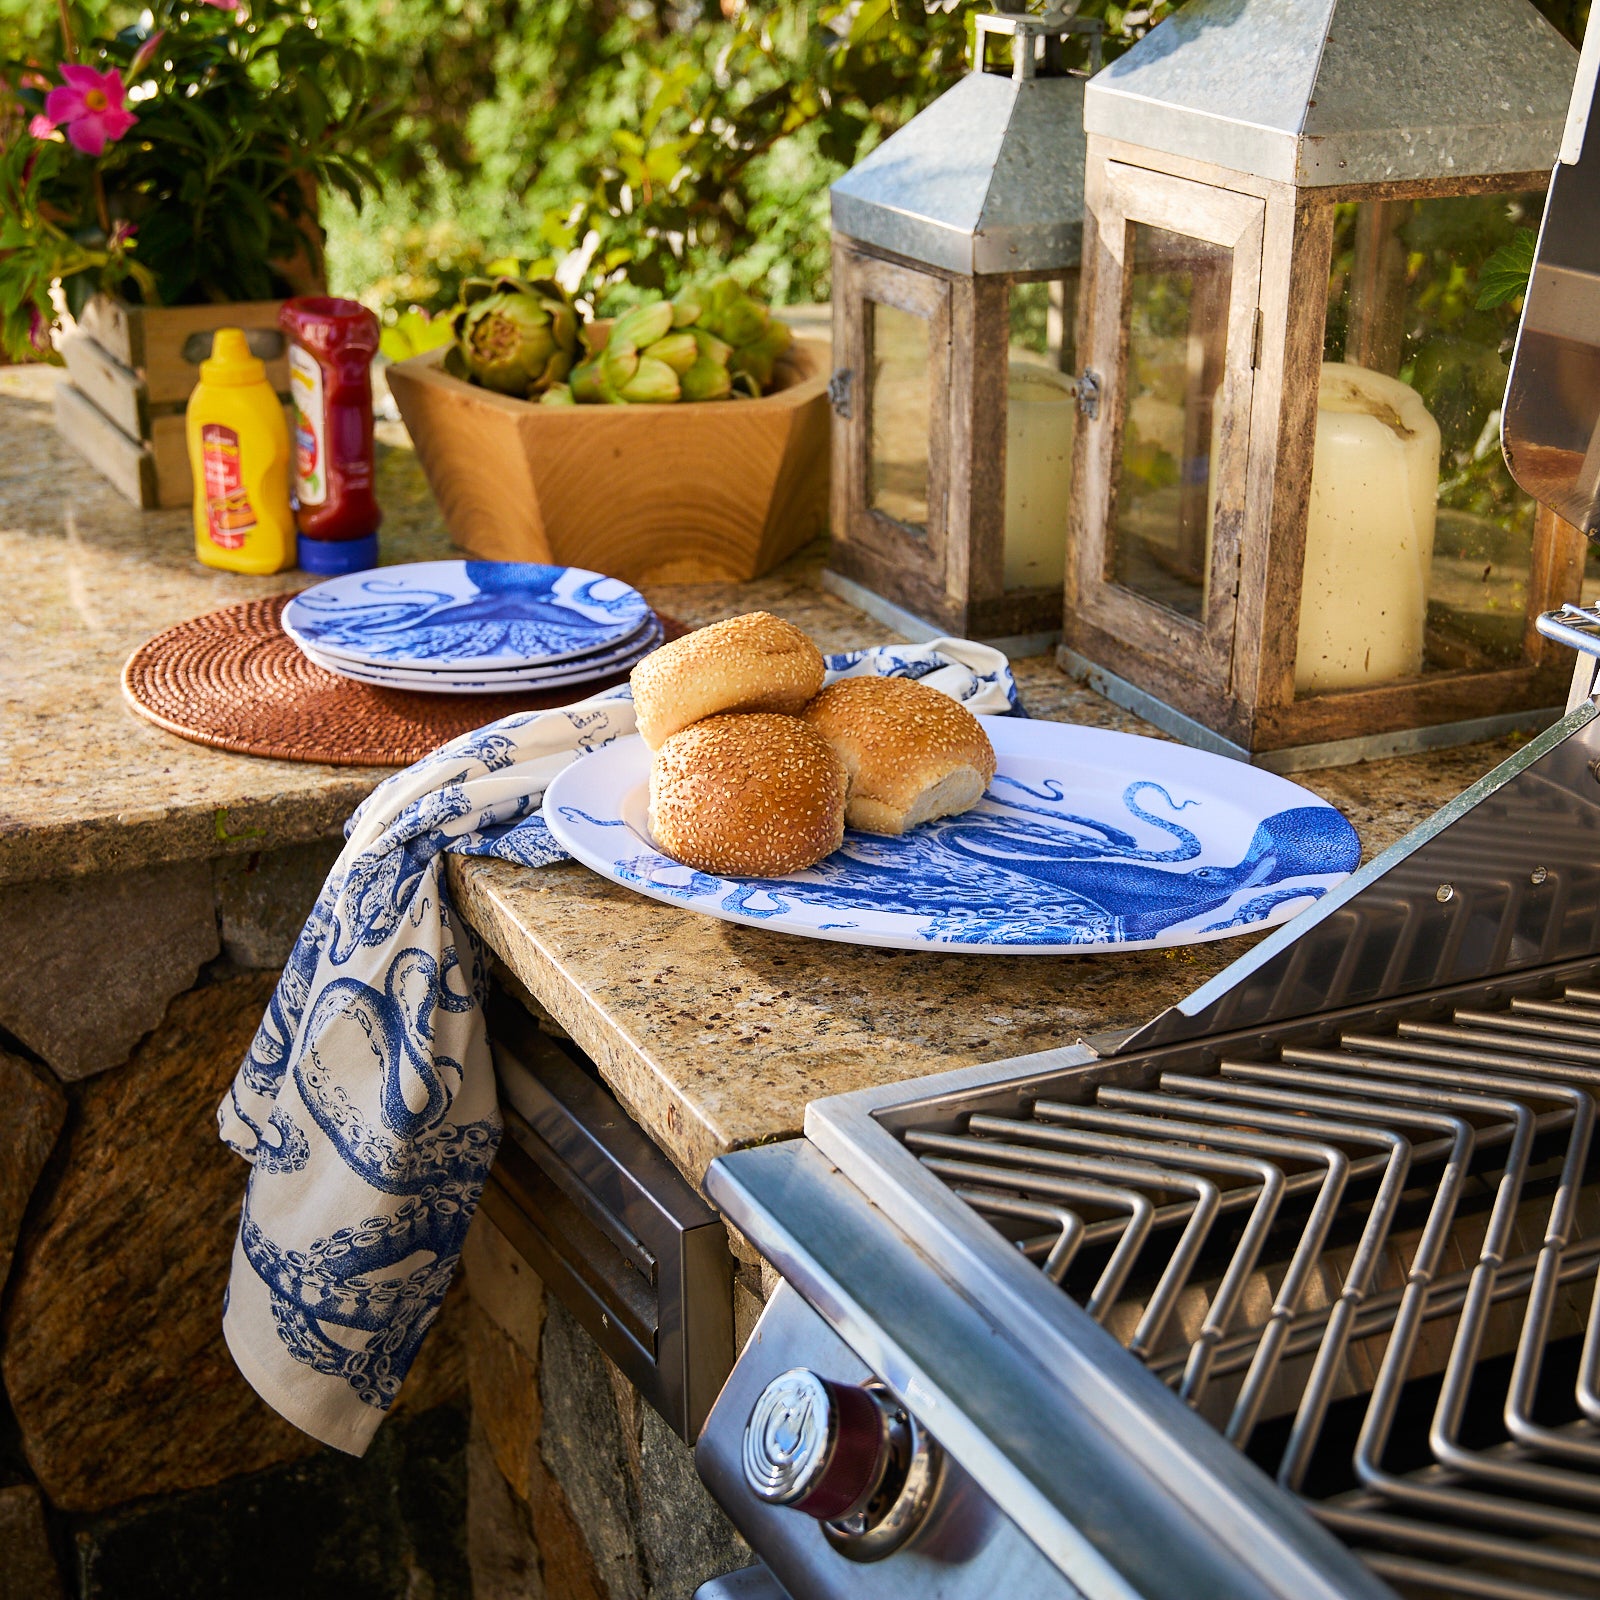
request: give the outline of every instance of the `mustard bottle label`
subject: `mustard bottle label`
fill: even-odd
[[[201,440],[208,539],[219,548],[233,550],[241,548],[250,532],[257,526],[258,518],[243,486],[239,437],[233,429],[217,424],[205,424],[201,431]]]
[[[328,490],[326,467],[326,411],[321,367],[314,357],[299,345],[291,343],[289,350],[290,388],[295,410],[295,474],[297,495],[301,505],[320,505],[326,502]]]

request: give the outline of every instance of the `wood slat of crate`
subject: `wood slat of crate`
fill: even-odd
[[[150,410],[145,385],[135,372],[106,351],[95,339],[80,332],[67,337],[60,347],[72,385],[125,434],[136,442],[149,438]]]
[[[276,334],[281,301],[228,303],[194,306],[142,308],[99,295],[92,298],[79,321],[79,328],[97,342],[105,352],[144,381],[148,402],[154,407],[185,403],[197,380],[199,367],[188,356],[203,357],[209,349],[185,353],[192,336],[212,333],[223,325]],[[267,363],[267,376],[281,395],[288,392],[287,350],[280,335],[273,342],[277,352]]]
[[[210,348],[210,335],[223,325],[243,328],[266,363],[267,376],[281,396],[288,397],[287,348],[276,327],[281,301],[147,308],[130,306],[107,296],[95,296],[86,306],[75,333],[62,347],[71,383],[58,385],[57,429],[123,493],[147,510],[188,505],[193,492],[184,432],[184,410]]]
[[[55,389],[55,418],[57,428],[121,494],[141,507],[150,508],[158,504],[155,457],[149,446],[127,435],[71,382],[58,382]]]

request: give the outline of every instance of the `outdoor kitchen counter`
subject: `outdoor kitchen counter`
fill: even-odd
[[[636,895],[571,862],[531,871],[500,862],[456,857],[450,863],[451,883],[465,915],[534,998],[597,1064],[608,1085],[691,1180],[698,1183],[711,1159],[729,1150],[799,1133],[808,1100],[1045,1048],[1146,1020],[1223,968],[1254,941],[1247,936],[1173,951],[1038,957],[904,952],[810,940],[731,924]],[[1300,775],[1298,779],[1345,813],[1361,835],[1364,859],[1381,850],[1503,758],[1510,746],[1497,744]],[[742,589],[652,591],[655,601],[696,624],[760,604],[808,629],[825,651],[883,639],[882,629],[812,586],[774,578]],[[1014,664],[1025,706],[1033,716],[1153,734],[1147,724],[1065,679],[1045,657]]]
[[[345,817],[387,772],[244,758],[180,740],[131,713],[120,693],[120,670],[129,654],[155,632],[217,607],[301,587],[311,580],[297,571],[255,578],[203,568],[194,558],[192,523],[187,511],[143,512],[124,500],[88,468],[55,431],[52,412],[53,368],[0,369],[0,661],[0,741],[6,779],[0,793],[0,884],[245,853],[340,836]],[[385,511],[382,546],[387,560],[431,559],[453,554],[412,452],[390,449],[379,457],[379,492]]]
[[[1066,957],[924,955],[809,941],[726,924],[633,895],[570,863],[532,872],[501,863],[452,858],[452,881],[466,914],[535,998],[594,1058],[613,1090],[693,1180],[719,1152],[799,1131],[805,1103],[813,1097],[1022,1052],[1143,1020],[1211,975],[1248,944],[1241,938],[1178,952]],[[89,472],[53,430],[48,369],[0,369],[0,422],[7,452],[0,478],[0,649],[7,664],[0,693],[0,748],[6,755],[0,810],[0,886],[268,853],[304,842],[331,851],[347,815],[385,772],[249,759],[190,744],[141,721],[122,701],[118,676],[127,654],[153,632],[218,605],[299,586],[300,573],[251,578],[205,570],[194,563],[187,513],[140,513]],[[1303,780],[1352,818],[1370,855],[1500,759],[1503,747],[1483,746],[1314,774]],[[649,587],[652,603],[694,625],[762,606],[804,626],[826,651],[884,641],[884,628],[820,590],[814,550],[753,585]],[[386,557],[424,560],[451,551],[411,451],[391,448],[379,457]],[[1137,719],[1064,679],[1044,657],[1017,664],[1025,702],[1032,715],[1149,732]]]

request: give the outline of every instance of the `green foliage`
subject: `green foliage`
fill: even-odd
[[[391,113],[373,94],[366,59],[348,37],[337,12],[312,0],[252,0],[248,11],[229,12],[183,0],[157,0],[152,12],[112,33],[120,17],[111,7],[73,18],[78,60],[99,70],[135,71],[128,98],[138,123],[96,158],[28,130],[55,81],[58,50],[24,36],[14,20],[6,31],[5,94],[0,99],[0,192],[7,224],[0,252],[0,292],[6,348],[21,353],[23,336],[38,314],[50,319],[49,285],[57,277],[75,314],[95,289],[112,289],[155,304],[264,299],[310,287],[321,275],[322,236],[316,213],[318,190],[336,191],[358,204],[379,180],[365,152]],[[159,33],[158,48],[139,53]]]
[[[761,5],[659,0],[344,0],[353,26],[384,61],[384,75],[411,86],[408,106],[373,153],[389,180],[389,197],[356,216],[342,208],[332,213],[332,263],[338,284],[380,306],[443,309],[482,253],[573,260],[562,280],[609,309],[679,287],[691,278],[729,269],[778,304],[826,297],[829,277],[827,185],[966,72],[974,0],[949,0],[930,8],[915,0],[774,0]],[[1110,57],[1173,9],[1166,3],[1134,10],[1089,0],[1082,13],[1106,19]]]
[[[132,278],[148,296],[155,287],[144,267],[129,255],[129,238],[90,230],[88,240],[77,237],[48,216],[46,198],[59,182],[61,169],[71,157],[62,145],[32,141],[23,136],[0,148],[0,353],[26,360],[49,352],[48,331],[55,317],[51,298],[52,284],[62,280],[87,294],[96,288],[113,289]]]
[[[1509,243],[1502,245],[1489,256],[1479,273],[1479,293],[1475,304],[1478,311],[1489,310],[1521,298],[1526,292],[1532,270],[1538,236],[1535,229],[1520,228]]]

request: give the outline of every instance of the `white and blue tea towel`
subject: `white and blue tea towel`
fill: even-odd
[[[537,812],[549,781],[576,758],[636,730],[630,692],[625,686],[562,710],[516,714],[460,738],[379,785],[350,819],[345,846],[324,886],[219,1116],[220,1137],[252,1164],[224,1309],[224,1335],[243,1375],[270,1405],[309,1435],[351,1453],[362,1453],[393,1400],[444,1296],[500,1137],[501,1122],[482,1016],[484,965],[478,945],[449,906],[442,853],[495,856],[535,868],[564,857]],[[1015,687],[1004,655],[969,641],[941,639],[924,646],[890,646],[828,658],[829,676],[914,676],[983,713],[1017,714]]]

